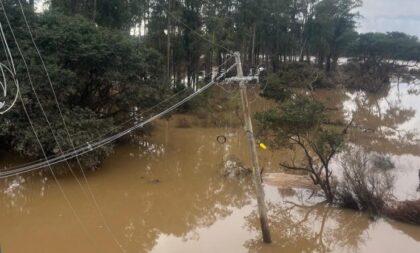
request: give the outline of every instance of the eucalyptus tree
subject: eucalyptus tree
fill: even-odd
[[[314,29],[318,32],[315,38],[315,49],[318,54],[318,62],[321,66],[325,63],[325,70],[328,71],[335,68],[339,56],[344,51],[346,47],[351,41],[352,35],[354,35],[354,31],[358,14],[355,10],[361,5],[361,0],[322,0],[315,7],[315,18],[312,20]]]
[[[91,20],[101,26],[109,27],[110,28],[123,30],[127,32],[131,29],[136,22],[143,19],[147,9],[148,0],[89,0],[85,1],[77,0],[50,0],[50,8],[61,12],[67,15],[81,15]]]

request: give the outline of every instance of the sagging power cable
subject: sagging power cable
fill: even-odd
[[[100,207],[91,187],[89,183],[86,175],[80,161],[78,157],[76,157],[77,163],[84,180],[87,189],[88,195],[85,191],[80,181],[77,177],[68,161],[66,161],[66,164],[71,173],[76,180],[82,191],[85,195],[87,199],[89,199],[88,194],[92,200],[93,204],[101,219],[104,226],[117,246],[123,253],[126,252],[122,245],[118,240],[112,231]],[[44,60],[40,52],[36,43],[30,27],[22,5],[21,0],[18,0],[19,6],[26,26],[29,32],[30,37],[34,47],[40,60],[45,73],[53,95],[53,97],[66,133],[67,134],[67,138],[72,148],[75,148],[74,143],[72,139],[68,129],[67,124],[64,118],[63,113],[54,88],[48,71],[45,64]],[[49,126],[60,152],[63,153],[62,148],[55,135],[51,125],[45,114],[46,121]],[[42,106],[38,100],[41,108],[42,110]]]
[[[48,167],[59,189],[71,211],[74,216],[86,235],[91,241],[91,237],[86,228],[81,218],[76,211],[69,198],[65,192],[63,187],[59,181],[50,163],[47,162],[45,167]],[[19,99],[21,101],[22,107],[28,120],[37,142],[40,148],[41,152],[45,159],[48,159],[44,148],[41,142],[32,120],[29,114],[24,101],[20,93],[18,93]],[[22,51],[18,43],[12,27],[9,19],[5,10],[3,0],[0,0],[0,4],[2,8],[3,12],[5,18],[12,35],[14,41],[25,66],[28,72],[28,76],[30,79],[29,69]],[[10,54],[11,58],[10,60],[12,64],[13,69],[14,73],[15,71],[13,56]],[[33,90],[34,89],[31,78],[29,82]],[[39,97],[37,100],[39,104]],[[42,106],[40,103],[41,108],[42,110]],[[36,98],[37,96],[35,92]]]
[[[87,146],[91,143],[95,143],[100,141],[108,137],[124,130],[131,126],[130,123],[134,124],[138,123],[139,119],[142,120],[147,117],[147,114],[151,112],[155,109],[157,109],[164,104],[181,95],[190,91],[192,91],[186,88],[166,98],[157,104],[149,108],[142,112],[137,116],[132,117],[124,122],[117,126],[112,128],[111,130],[80,145],[75,148],[66,151],[63,153],[68,153],[73,151]],[[34,166],[32,165],[38,164],[46,160],[44,159],[40,159],[27,163],[23,164],[13,167],[5,168],[5,171],[10,171],[25,167]],[[223,66],[227,64],[232,57],[230,57],[220,65],[215,68],[219,69]],[[48,157],[50,160],[60,157],[60,153],[55,155],[52,155]],[[229,71],[221,72],[225,74]],[[210,77],[211,73],[205,77]]]
[[[175,104],[160,112],[136,124],[131,127],[113,135],[109,137],[103,139],[94,143],[90,143],[80,148],[66,152],[63,154],[50,159],[47,159],[41,162],[31,165],[1,172],[0,173],[0,178],[5,178],[22,174],[38,170],[44,168],[47,164],[54,165],[66,161],[93,151],[108,144],[113,142],[118,139],[138,129],[143,127],[153,121],[173,111],[184,104],[205,91],[214,85],[218,81],[224,77],[229,72],[237,66],[234,64],[216,78],[190,95]]]
[[[0,70],[2,77],[3,81],[0,81],[1,88],[3,89],[3,98],[7,100],[8,92],[8,82],[5,74],[9,74],[12,79],[15,86],[16,90],[14,97],[10,105],[6,106],[6,101],[0,103],[0,115],[4,114],[11,110],[15,105],[18,99],[20,90],[19,85],[18,79],[16,77],[16,71],[14,67],[13,59],[6,38],[1,22],[0,23],[0,34],[1,38],[0,38],[5,55],[6,59],[9,64],[10,68],[0,62]]]

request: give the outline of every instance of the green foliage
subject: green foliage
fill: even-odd
[[[121,29],[127,31],[130,29],[134,22],[139,20],[144,14],[146,10],[147,1],[143,0],[93,0],[89,1],[67,0],[51,0],[51,9],[59,11],[68,15],[80,15],[99,24],[99,25],[116,29]]]
[[[364,61],[356,61],[352,60],[346,64],[342,67],[343,77],[343,83],[346,88],[350,89],[361,90],[377,94],[387,94],[391,87],[390,84],[390,76],[393,69],[392,65],[385,62],[377,62],[372,60]]]
[[[287,130],[289,132],[296,133],[309,130],[315,128],[313,127],[319,126],[325,117],[324,106],[320,103],[309,99],[305,97],[296,97],[298,98],[288,100],[280,106],[281,115],[278,122],[282,128]]]
[[[336,153],[341,151],[344,146],[344,136],[342,132],[333,129],[329,129],[321,128],[317,133],[315,136],[313,142],[312,140],[312,145],[314,149],[318,153],[319,157],[323,157],[328,158],[332,154],[336,154]]]
[[[283,64],[280,68],[278,72],[269,76],[266,82],[266,86],[262,94],[265,97],[278,101],[282,101],[287,98],[290,97],[291,93],[290,89],[295,88],[301,88],[311,90],[318,88],[328,88],[335,87],[337,84],[336,80],[334,80],[334,75],[328,75],[324,73],[318,69],[307,63],[290,63],[288,64]]]
[[[312,31],[317,33],[314,37],[314,43],[319,49],[320,58],[326,58],[325,68],[328,71],[335,67],[339,56],[350,42],[353,36],[356,23],[355,20],[358,16],[358,12],[353,11],[362,5],[360,0],[325,0],[320,2],[315,7],[315,17],[310,25]],[[322,64],[321,59],[318,59],[319,63]]]
[[[321,187],[328,202],[334,202],[334,186],[331,181],[332,171],[330,164],[332,158],[341,151],[344,145],[344,133],[337,130],[324,127],[323,123],[326,118],[325,109],[322,104],[309,98],[292,96],[292,98],[280,104],[278,108],[257,114],[256,118],[258,122],[259,136],[270,141],[273,147],[282,148],[288,148],[294,151],[300,150],[302,154],[298,156],[298,162],[294,157],[293,161],[280,165],[286,169],[302,171],[308,174],[316,185]]]
[[[401,68],[401,63],[397,63],[396,60],[411,61],[416,61],[420,60],[420,43],[417,37],[398,32],[393,32],[389,33],[372,33],[360,34],[348,48],[347,54],[355,58],[343,68],[348,77],[343,81],[348,88],[361,89],[370,92],[377,92],[389,89],[390,75],[399,68]]]
[[[304,136],[320,129],[322,123],[325,119],[325,108],[321,103],[312,100],[308,98],[299,96],[300,97],[293,96],[293,97],[280,104],[277,108],[262,112],[256,114],[261,136],[267,136],[274,137],[274,142],[271,142],[276,146],[280,146],[290,141],[289,138],[298,135],[302,135]]]
[[[280,77],[276,74],[272,74],[267,78],[266,85],[266,86],[262,93],[263,96],[280,102],[283,101],[288,98],[291,94],[291,92],[286,83],[283,83]]]
[[[390,77],[392,73],[403,67],[404,63],[398,62],[398,60],[407,61],[413,61],[417,62],[420,58],[420,43],[417,37],[398,32],[393,32],[389,33],[372,33],[360,34],[347,49],[347,55],[354,57],[350,63],[343,67],[344,72],[346,76],[343,81],[348,88],[364,90],[370,92],[378,92],[390,89]]]
[[[132,114],[134,107],[141,111],[154,105],[168,93],[166,88],[158,85],[161,74],[159,67],[161,56],[152,49],[145,47],[144,43],[124,33],[100,27],[79,16],[70,17],[54,12],[46,12],[38,17],[30,16],[30,23],[32,24],[36,42],[43,57],[67,124],[75,146],[83,145],[109,131]],[[30,84],[28,74],[13,42],[8,42],[13,52],[23,100],[47,154],[53,155],[61,152],[54,139],[54,134],[64,151],[72,148],[66,133],[40,60],[31,42],[27,29],[17,14],[11,21],[29,68],[30,77],[53,130],[53,135],[45,120]],[[43,156],[22,107],[19,103],[11,112],[0,119],[0,141],[3,149],[14,151],[26,156],[38,158]],[[82,158],[83,162],[90,166],[94,166],[113,150],[111,145]],[[15,6],[8,6],[8,14],[16,11]],[[9,29],[5,29],[7,39],[12,37]],[[2,25],[6,23],[1,16]],[[2,62],[6,62],[3,55]]]
[[[156,62],[159,62],[159,54],[152,50],[145,48],[142,43],[129,36],[116,31],[96,27],[91,23],[79,17],[72,18],[53,13],[47,13],[41,17],[37,31],[37,44],[42,48],[41,53],[48,59],[51,66],[51,76],[55,79],[55,83],[65,84],[58,87],[63,89],[59,93],[73,98],[68,103],[86,106],[93,110],[106,116],[120,111],[127,110],[127,105],[137,105],[141,94],[157,81],[160,74],[156,68]]]
[[[310,62],[310,56],[315,56],[319,67],[330,71],[336,66],[338,58],[346,53],[351,56],[384,59],[388,58],[417,60],[420,51],[416,38],[399,33],[392,33],[385,35],[356,35],[355,26],[358,16],[357,9],[362,2],[358,0],[218,0],[214,1],[192,0],[95,0],[89,1],[67,0],[51,0],[49,9],[44,13],[34,14],[33,8],[23,1],[38,45],[43,56],[71,131],[75,136],[76,142],[81,143],[98,135],[132,115],[134,108],[141,110],[157,103],[178,86],[192,90],[202,82],[203,70],[210,74],[213,67],[223,63],[230,51],[217,45],[240,51],[245,71],[250,67],[264,66],[268,71],[276,74],[270,75],[263,95],[285,103],[274,112],[272,120],[278,120],[284,133],[286,125],[296,124],[297,128],[289,127],[288,130],[302,131],[312,129],[311,133],[322,128],[322,108],[309,99],[293,96],[290,88],[308,87],[312,89],[319,87],[330,87],[330,77],[303,61]],[[45,110],[54,128],[62,128],[49,86],[40,61],[33,47],[16,1],[4,1],[18,40],[30,68],[31,77]],[[34,136],[28,131],[28,124],[21,107],[17,106],[8,116],[1,119],[0,141],[5,149],[12,149],[26,155],[39,157],[40,153],[34,145]],[[21,93],[44,143],[53,143],[45,125],[40,109],[29,85],[29,78],[14,43],[9,41],[16,63],[19,79],[22,85]],[[141,25],[144,36],[132,36],[128,35]],[[48,144],[47,154],[55,154],[56,146]],[[69,147],[60,129],[57,136],[63,139],[64,147]],[[69,123],[74,121],[87,122],[83,127]],[[6,38],[11,39],[10,29],[5,28]],[[369,68],[365,75],[376,72]],[[2,15],[0,23],[7,24]],[[83,129],[86,133],[77,135]],[[274,127],[274,122],[266,122]],[[1,60],[5,62],[4,54]]]
[[[390,32],[388,33],[372,33],[360,34],[354,42],[348,47],[348,54],[365,62],[368,61],[380,62],[386,60],[395,60],[416,61],[420,60],[420,43],[417,37],[408,35],[400,32]]]

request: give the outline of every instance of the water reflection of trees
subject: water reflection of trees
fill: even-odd
[[[142,170],[141,174],[125,171],[121,173],[112,173],[112,180],[99,183],[108,186],[99,190],[94,189],[100,205],[114,233],[128,252],[148,252],[153,248],[161,235],[169,235],[186,239],[199,239],[193,235],[197,229],[210,226],[218,220],[228,216],[236,209],[248,205],[252,198],[253,191],[252,182],[246,178],[239,180],[228,180],[219,175],[219,170],[202,161],[212,155],[209,150],[213,146],[209,146],[202,151],[204,156],[177,164],[163,165],[165,159],[159,153],[144,160],[144,149],[132,148],[116,154],[120,158],[115,160],[115,164],[128,163],[124,169],[132,168],[129,163],[134,163],[133,167],[154,168],[150,171]],[[60,218],[53,212],[63,204],[57,189],[51,180],[48,184],[42,181],[45,177],[34,176],[26,178],[26,183],[22,183],[19,191],[15,190],[16,195],[10,198],[3,194],[0,199],[0,203],[3,209],[0,221],[1,227],[12,227],[5,215],[11,214],[19,218],[18,209],[24,210],[26,215],[31,217],[35,220],[48,220],[53,224],[60,224]],[[82,217],[90,217],[97,214],[93,209],[90,214],[86,207],[87,201],[81,196],[76,195],[77,187],[71,182],[74,178],[63,178],[59,181],[69,183],[65,190],[69,195],[75,208]],[[41,196],[38,191],[44,186],[52,191],[47,191],[45,196]],[[19,200],[18,206],[7,205],[15,200]],[[50,208],[40,204],[48,200]],[[107,173],[105,168],[95,173]],[[88,227],[88,231],[95,231],[96,227]],[[97,217],[93,216],[93,223],[98,222]],[[96,184],[94,179],[90,184]],[[114,166],[113,162],[110,167]]]
[[[369,225],[368,219],[359,213],[344,211],[333,207],[321,204],[306,206],[289,202],[286,204],[276,204],[270,203],[270,210],[272,210],[269,219],[271,222],[270,227],[273,232],[274,237],[273,248],[267,246],[262,244],[259,239],[248,240],[246,244],[250,252],[272,252],[273,249],[282,249],[282,252],[328,252],[340,250],[342,251],[357,252],[359,245],[364,242],[362,235]],[[258,230],[258,226],[256,212],[248,217],[248,226],[253,230]]]
[[[176,168],[175,164],[164,172],[164,177],[159,184],[151,182],[147,178],[159,177],[163,175],[148,174],[144,180],[141,194],[137,193],[138,188],[128,191],[129,198],[125,202],[132,207],[123,210],[121,214],[121,226],[126,228],[126,237],[122,242],[131,250],[137,252],[140,247],[142,252],[148,252],[153,248],[161,235],[170,235],[178,238],[189,239],[198,239],[195,231],[200,228],[209,227],[217,221],[230,215],[234,209],[240,208],[250,203],[251,195],[253,191],[252,183],[249,179],[237,180],[228,180],[220,176],[217,170],[204,166],[200,167],[201,159],[197,158],[199,160],[190,161],[181,168]],[[157,162],[151,157],[152,163]],[[133,206],[132,202],[137,202]]]
[[[412,129],[405,129],[403,124],[406,124],[415,117],[417,108],[407,108],[404,104],[406,97],[416,95],[411,91],[414,85],[393,83],[393,85],[375,94],[363,92],[347,92],[343,90],[330,91],[316,94],[319,99],[326,104],[328,108],[332,108],[330,116],[331,121],[343,125],[353,117],[354,123],[354,131],[350,131],[350,140],[356,143],[379,153],[408,154],[420,154],[420,149],[418,142],[418,134],[413,127]]]
[[[352,140],[363,146],[378,152],[385,153],[401,154],[406,153],[417,153],[420,151],[416,141],[416,133],[409,129],[401,129],[402,125],[410,121],[416,114],[416,110],[412,108],[405,108],[400,98],[391,101],[386,96],[361,93],[354,100],[354,109],[353,118],[357,127],[357,131],[353,131],[351,136]]]

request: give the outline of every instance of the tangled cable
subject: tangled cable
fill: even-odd
[[[14,65],[13,58],[10,51],[4,32],[1,22],[0,23],[0,38],[7,61],[10,66],[9,67],[2,63],[0,63],[0,75],[1,73],[0,82],[0,86],[2,90],[0,96],[3,96],[0,100],[0,115],[5,114],[13,108],[16,103],[19,96],[19,83],[16,77],[16,71]],[[8,99],[9,93],[8,95],[9,78],[11,79],[16,89],[13,99]],[[7,105],[7,100],[11,100],[11,104]]]

